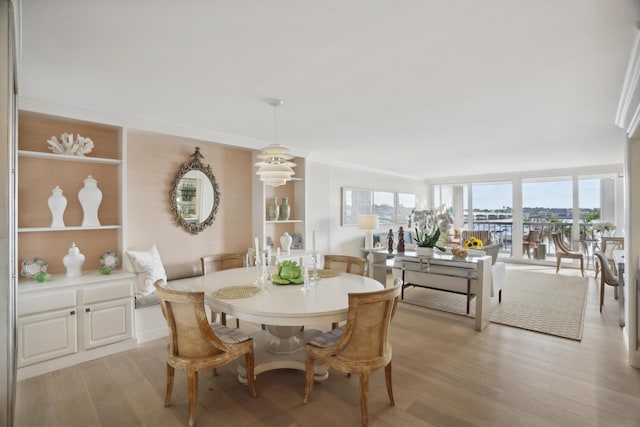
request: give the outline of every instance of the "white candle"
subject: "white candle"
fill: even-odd
[[[256,256],[258,256],[259,252],[259,241],[258,237],[255,237],[255,244]]]
[[[315,230],[313,230],[312,233],[312,245],[313,253],[316,253],[316,237]]]
[[[280,261],[280,255],[281,257],[280,251],[280,247],[278,247],[276,251],[276,263],[279,263]]]

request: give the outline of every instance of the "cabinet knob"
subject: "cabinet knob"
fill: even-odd
[[[85,307],[85,312],[87,312],[87,313],[91,311],[91,309],[87,307],[86,309]]]
[[[71,312],[70,310],[70,315],[75,315],[76,313],[75,309],[74,311],[73,309]]]

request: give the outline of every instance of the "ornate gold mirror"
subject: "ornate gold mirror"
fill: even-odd
[[[213,223],[220,201],[220,193],[217,182],[209,165],[202,164],[201,160],[204,158],[200,152],[200,148],[196,147],[190,161],[183,163],[175,178],[169,194],[171,208],[175,214],[177,222],[188,232],[192,234],[197,234]]]

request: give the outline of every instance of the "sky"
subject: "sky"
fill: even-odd
[[[572,180],[545,182],[523,182],[523,207],[573,208],[572,195]],[[504,207],[513,207],[511,183],[502,184],[474,184],[473,189],[473,209],[498,209]],[[600,179],[584,179],[580,181],[579,199],[581,208],[600,208]]]

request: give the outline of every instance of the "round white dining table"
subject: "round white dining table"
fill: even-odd
[[[189,279],[180,280],[180,286],[185,286],[195,291],[205,291],[205,303],[214,311],[227,313],[238,319],[266,326],[266,330],[255,331],[250,334],[255,340],[255,375],[271,370],[283,368],[305,370],[305,360],[304,344],[324,331],[309,329],[306,325],[326,325],[326,330],[330,329],[332,323],[346,320],[348,311],[348,294],[381,290],[385,287],[379,282],[368,277],[344,273],[340,273],[333,277],[323,277],[309,285],[277,285],[269,283],[261,286],[256,283],[257,275],[257,267],[248,267],[220,271]],[[236,286],[242,287],[253,286],[259,287],[256,294],[245,297],[220,297],[222,292]],[[315,364],[315,380],[322,381],[328,377],[328,370],[326,366]],[[239,381],[246,383],[246,372],[244,366],[244,359],[240,359],[238,366]],[[271,267],[270,273],[275,272],[275,267]]]

